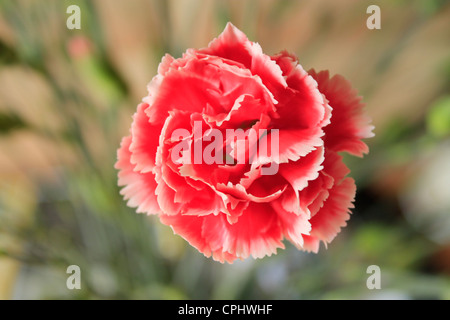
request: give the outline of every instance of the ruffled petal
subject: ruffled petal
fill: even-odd
[[[118,186],[124,186],[120,193],[124,196],[124,200],[128,200],[127,205],[131,207],[137,207],[137,213],[155,214],[159,214],[161,211],[156,198],[155,192],[157,185],[154,174],[150,172],[148,173],[141,173],[134,170],[134,165],[130,163],[131,156],[130,147],[131,141],[131,137],[129,136],[122,139],[121,145],[117,152],[118,160],[115,165],[115,168],[119,170],[118,177]]]
[[[257,75],[261,78],[263,82],[271,92],[276,92],[285,89],[288,85],[284,77],[281,69],[276,62],[272,60],[269,56],[263,53],[261,46],[257,43],[252,43],[249,47],[249,51],[252,58],[252,64],[250,68],[253,74]]]
[[[172,65],[175,61],[175,60],[170,54],[166,54],[162,59],[161,62],[158,67],[158,74],[161,74],[159,75],[164,76],[169,70]]]
[[[286,129],[302,129],[325,126],[329,117],[329,111],[325,100],[318,87],[317,83],[303,68],[298,62],[285,52],[272,57],[282,71],[288,86],[285,90],[274,92],[275,99],[278,101],[277,110],[279,117],[274,123],[274,127]]]
[[[300,212],[307,212],[310,217],[314,216],[319,210],[323,205],[324,201],[328,198],[329,194],[328,190],[332,187],[334,183],[334,179],[328,175],[322,170],[319,175],[315,180],[309,182],[306,188],[299,192],[300,206]]]
[[[346,221],[350,218],[351,208],[353,208],[353,204],[356,188],[353,178],[346,178],[339,184],[334,186],[329,192],[329,196],[320,210],[310,220],[312,228],[309,236],[305,237],[304,250],[317,252],[321,241],[326,244],[331,242],[340,231],[342,227],[346,226]]]
[[[249,51],[249,47],[251,43],[245,34],[237,28],[231,23],[227,23],[227,24],[223,32],[217,38],[210,42],[207,48],[199,50],[199,52],[217,56],[221,57],[238,62],[245,66],[246,68],[250,69],[252,64],[252,57]]]
[[[320,171],[318,177],[310,182],[307,187],[300,191],[299,199],[301,199],[300,206],[302,211],[308,211],[312,218],[317,212],[318,212],[329,195],[329,191],[335,184],[339,184],[350,171],[343,162],[343,157],[335,152],[327,150],[325,153],[325,158],[323,164],[323,170]]]
[[[306,156],[314,150],[323,146],[323,141],[320,136],[323,136],[323,130],[319,127],[312,127],[314,128],[302,129],[293,129],[287,130],[283,129],[275,131],[276,130],[268,130],[266,135],[263,135],[258,142],[258,151],[255,157],[253,157],[251,164],[253,169],[254,169],[262,165],[273,164],[284,164],[290,162],[295,162]]]
[[[257,203],[265,203],[270,202],[280,197],[280,196],[284,191],[286,189],[286,185],[279,189],[273,191],[267,194],[261,195],[254,195],[250,193],[240,184],[234,185],[230,182],[227,184],[217,184],[217,190],[226,194],[231,195],[236,198]],[[251,189],[254,190],[256,189]]]
[[[152,171],[155,165],[157,148],[159,144],[159,137],[161,133],[162,125],[154,125],[150,124],[149,119],[145,112],[149,105],[145,103],[141,103],[138,107],[137,111],[133,117],[133,121],[131,131],[133,139],[130,146],[131,156],[130,162],[135,166],[134,170],[144,173]]]
[[[292,162],[281,164],[279,170],[280,174],[290,183],[294,190],[299,191],[303,190],[307,186],[309,181],[315,180],[319,175],[319,171],[323,168],[322,164],[324,160],[324,148],[318,148],[306,156],[295,162]]]
[[[152,80],[153,84],[149,85],[149,97],[143,100],[151,106],[146,111],[150,121],[153,125],[162,124],[171,110],[182,110],[188,112],[196,112],[201,113],[208,103],[212,103],[208,92],[212,92],[219,87],[219,79],[217,76],[217,68],[209,65],[206,62],[193,58],[186,63],[186,65],[178,69],[169,69],[163,78],[159,75]]]
[[[281,164],[279,170],[279,175],[283,177],[290,184],[290,188],[286,189],[283,195],[274,201],[274,205],[281,210],[298,215],[303,215],[309,218],[310,216],[310,212],[308,207],[316,198],[321,190],[322,192],[322,184],[318,184],[317,180],[320,176],[324,159],[324,154],[323,147],[315,150],[306,156],[295,162],[291,162],[286,164]]]
[[[332,109],[332,119],[330,124],[324,129],[325,133],[324,142],[325,140],[325,146],[331,150],[338,152],[344,151],[356,156],[363,156],[363,154],[368,153],[368,147],[361,139],[373,137],[373,132],[374,126],[370,125],[371,119],[365,114],[364,105],[361,101],[361,97],[357,96],[357,91],[353,89],[349,81],[337,74],[330,79],[328,71],[322,71],[318,73],[311,69],[309,73],[318,83],[320,92],[323,93]]]
[[[278,217],[283,234],[290,242],[294,244],[297,248],[302,249],[304,242],[303,237],[310,234],[311,226],[308,216],[304,214],[297,214],[290,212],[286,211],[281,205],[280,207],[280,202],[276,201],[271,203],[278,216]]]
[[[155,193],[157,197],[157,202],[163,213],[167,215],[176,215],[180,214],[183,207],[183,203],[178,203],[174,201],[176,195],[176,191],[167,185],[167,183],[162,179],[162,175],[158,169],[156,175],[157,186],[155,190]]]
[[[218,113],[212,114],[204,111],[204,118],[209,122],[215,122],[216,126],[224,128],[241,128],[246,129],[245,126],[247,124],[249,125],[260,120],[262,113],[267,113],[270,107],[265,103],[263,103],[260,99],[256,99],[253,95],[245,94],[240,96],[234,101],[234,105],[229,112]],[[226,123],[226,126],[223,126],[224,122]]]
[[[172,154],[176,145],[185,141],[173,133],[178,129],[183,129],[190,139],[192,135],[191,116],[188,112],[175,110],[170,112],[166,120],[162,129],[157,153],[156,162],[157,166],[155,171],[157,180],[159,185],[156,190],[157,197],[163,212],[169,215],[181,214],[192,215],[207,215],[212,213],[217,214],[223,209],[221,198],[217,196],[214,190],[206,183],[197,183],[189,176],[182,176],[180,171],[182,164],[174,163],[172,158]]]
[[[210,257],[212,252],[209,243],[205,239],[202,233],[205,217],[203,216],[200,217],[187,215],[175,215],[177,216],[163,214],[159,216],[162,223],[171,227],[174,233],[179,235],[183,238],[192,246],[202,253],[207,257]]]
[[[232,224],[228,223],[225,215],[220,215],[216,216],[210,215],[205,217],[203,228],[203,235],[207,243],[211,246],[211,250],[215,251],[226,252],[241,259],[251,256],[255,258],[261,258],[267,255],[275,254],[278,248],[285,248],[282,242],[282,234],[277,215],[270,207],[264,204],[251,203],[241,216],[237,222]]]
[[[285,88],[287,85],[280,68],[270,57],[263,53],[261,46],[257,43],[250,41],[245,34],[229,22],[221,35],[210,43],[207,48],[199,50],[199,52],[220,57],[238,62],[250,70],[253,75],[258,75],[271,92],[280,89]]]

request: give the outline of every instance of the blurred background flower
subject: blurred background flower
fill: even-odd
[[[179,299],[379,299],[450,299],[450,2],[446,0],[338,0],[179,0],[75,1],[81,10],[81,31],[66,28],[67,8],[74,1],[48,0],[45,4],[30,0],[2,0],[0,4],[0,299]],[[358,184],[355,210],[349,224],[329,247],[316,255],[300,252],[291,246],[272,257],[223,265],[203,257],[168,228],[126,207],[117,187],[117,173],[113,167],[120,138],[126,135],[136,106],[146,94],[146,85],[156,73],[158,64],[165,52],[177,57],[188,47],[203,47],[221,32],[229,20],[262,46],[268,55],[286,49],[298,55],[303,68],[329,69],[332,74],[340,73],[350,80],[364,97],[368,112],[373,117],[377,136],[368,142],[372,151],[363,159],[346,159]],[[381,30],[368,30],[366,8],[375,3],[381,8]],[[366,267],[375,264],[381,268],[381,290],[368,290]],[[78,265],[81,269],[81,290],[67,290],[68,265]]]

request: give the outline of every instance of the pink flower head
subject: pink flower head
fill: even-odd
[[[189,49],[179,60],[166,54],[159,66],[158,73],[148,85],[148,93],[134,115],[130,135],[123,138],[116,163],[122,194],[130,207],[136,207],[139,213],[153,214],[206,256],[221,262],[252,257],[259,258],[276,253],[277,248],[284,248],[283,239],[287,239],[301,250],[318,252],[320,242],[330,243],[348,220],[356,189],[353,178],[346,177],[349,172],[338,152],[345,151],[358,157],[368,152],[368,147],[361,139],[373,136],[369,118],[364,114],[361,99],[346,80],[340,76],[329,77],[328,72],[305,71],[294,56],[285,52],[272,56],[265,55],[259,44],[249,41],[245,34],[229,23],[222,34],[202,50]]]

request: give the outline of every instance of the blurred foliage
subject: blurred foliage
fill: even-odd
[[[427,116],[427,127],[431,134],[439,138],[449,137],[450,133],[450,96],[445,96],[435,103],[432,107]]]
[[[450,2],[445,0],[377,1],[382,13],[382,30],[368,30],[366,9],[374,1],[276,0],[135,0],[114,2],[77,0],[82,12],[82,30],[68,30],[66,9],[74,1],[1,0],[0,10],[0,298],[31,299],[348,299],[450,299],[449,180],[441,179],[450,173],[447,156],[450,127],[449,95],[450,73]],[[335,241],[317,255],[300,252],[289,244],[275,256],[222,265],[204,257],[152,217],[135,214],[120,197],[114,165],[121,137],[127,134],[136,105],[146,93],[146,85],[155,74],[161,57],[167,52],[177,57],[188,47],[203,47],[220,32],[230,20],[270,54],[286,49],[297,54],[305,68],[326,69],[349,78],[362,95],[375,124],[377,137],[368,142],[372,151],[364,159],[346,158],[359,187],[352,218]],[[66,268],[73,263],[81,267],[82,290],[69,291],[66,287]],[[379,265],[382,272],[382,290],[367,290],[368,265]],[[433,226],[441,226],[439,242],[431,233],[436,229],[422,227],[423,216]],[[412,198],[420,200],[420,212],[411,209]]]

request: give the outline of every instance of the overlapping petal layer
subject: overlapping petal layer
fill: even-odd
[[[373,128],[363,110],[363,104],[348,82],[340,76],[329,77],[328,72],[305,71],[294,56],[284,52],[271,57],[263,53],[259,44],[249,41],[245,34],[229,23],[223,33],[205,48],[199,50],[189,49],[179,60],[167,55],[163,57],[157,74],[148,86],[148,95],[138,107],[131,128],[131,135],[124,138],[118,153],[119,186],[123,186],[121,193],[131,207],[136,207],[138,212],[159,215],[160,220],[205,255],[219,261],[232,263],[235,259],[259,258],[276,253],[278,248],[284,248],[283,239],[287,239],[300,249],[317,252],[321,242],[330,243],[349,218],[356,190],[353,179],[346,177],[349,172],[338,152],[346,152],[359,156],[368,152],[368,147],[361,139],[371,137]]]

